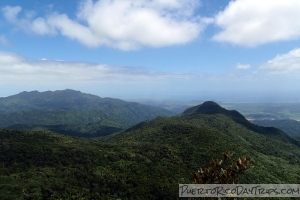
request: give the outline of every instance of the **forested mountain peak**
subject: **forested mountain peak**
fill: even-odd
[[[79,91],[68,89],[65,90],[47,91],[44,92],[34,91],[27,92],[29,91],[24,91],[18,94],[3,98],[0,99],[0,103],[8,103],[12,101],[20,103],[36,103],[39,101],[49,101],[53,100],[58,101],[64,101],[74,99],[100,99],[100,97],[94,95],[88,94],[83,93]]]
[[[70,89],[65,90],[47,91],[43,92],[35,91],[31,91],[29,92],[25,91],[18,94],[2,98],[0,98],[0,109],[4,111],[15,111],[37,109],[51,109],[56,108],[54,109],[77,108],[85,108],[88,106],[128,106],[128,104],[137,105],[137,103],[129,102],[124,101],[120,99],[110,98],[102,98],[98,96]],[[145,107],[150,107],[152,106],[142,105]],[[167,111],[163,109],[159,110]]]
[[[189,116],[193,117],[204,114],[223,114],[235,120],[236,121],[247,121],[244,116],[237,111],[233,110],[228,110],[222,107],[218,104],[215,102],[211,101],[207,101],[202,104],[186,109],[182,114],[182,116]]]
[[[207,101],[202,104],[186,109],[183,113],[185,115],[189,115],[191,116],[201,114],[211,114],[222,113],[226,112],[226,109],[223,108],[218,104],[212,101]]]
[[[238,111],[234,110],[228,110],[222,107],[218,104],[212,101],[207,101],[203,103],[203,104],[192,107],[185,110],[180,116],[184,117],[193,118],[201,117],[204,115],[223,115],[229,118],[235,122],[239,124],[252,131],[259,133],[263,135],[268,135],[268,137],[277,137],[284,141],[290,142],[300,147],[300,143],[286,134],[280,130],[272,127],[266,127],[258,126],[250,122],[241,114]]]
[[[89,133],[108,134],[107,129],[112,130],[117,130],[130,127],[131,126],[142,121],[152,119],[158,116],[169,116],[173,114],[169,111],[164,109],[137,103],[124,101],[119,99],[109,98],[102,98],[95,95],[83,93],[79,91],[67,89],[67,90],[50,91],[42,92],[35,91],[27,92],[22,92],[18,94],[0,99],[0,127],[4,128],[9,127],[42,127],[57,132],[66,134],[77,135],[79,129],[80,134],[88,132]]]

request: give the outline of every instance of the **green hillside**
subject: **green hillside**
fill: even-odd
[[[253,120],[253,124],[254,123],[261,126],[271,127],[275,127],[282,130],[286,133],[293,137],[297,137],[300,138],[300,122],[295,120],[289,119],[275,119],[273,120]]]
[[[212,158],[218,158],[222,152],[229,150],[234,152],[234,160],[238,157],[244,155],[250,156],[253,162],[252,168],[240,177],[240,183],[300,183],[300,142],[288,136],[280,130],[273,128],[266,128],[251,124],[240,114],[236,111],[228,111],[213,102],[206,102],[201,105],[189,109],[180,115],[172,117],[158,117],[153,120],[142,122],[122,132],[113,134],[101,139],[77,139],[43,131],[31,131],[27,132],[8,130],[0,130],[0,154],[1,166],[0,199],[101,199],[176,199],[178,195],[178,183],[192,183],[191,172],[195,172],[200,167],[206,167]]]
[[[45,92],[34,91],[30,92],[25,92],[12,96],[4,98],[0,98],[0,127],[5,128],[7,127],[20,130],[36,128],[36,129],[45,128],[60,133],[72,135],[106,135],[111,133],[131,126],[142,121],[152,119],[158,116],[169,116],[173,113],[163,109],[117,99],[107,98],[101,98],[97,96],[83,93],[72,90],[61,90],[63,91]]]

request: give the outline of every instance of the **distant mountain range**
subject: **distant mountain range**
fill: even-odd
[[[54,91],[40,92],[36,91],[28,92],[24,92],[4,98],[0,98],[0,127],[7,127],[17,129],[34,129],[45,128],[53,131],[70,135],[83,136],[95,136],[106,135],[129,127],[139,122],[155,118],[157,116],[171,116],[173,113],[165,109],[155,107],[132,102],[127,102],[119,99],[107,98],[102,98],[94,95],[82,93],[74,90],[63,90],[59,91]]]
[[[222,153],[229,150],[234,153],[233,162],[238,157],[244,155],[250,156],[252,161],[251,168],[239,178],[240,183],[272,184],[298,184],[300,180],[300,142],[276,128],[268,128],[255,125],[246,120],[239,112],[225,109],[214,102],[204,102],[203,104],[187,109],[178,116],[159,116],[154,119],[141,122],[125,130],[96,139],[90,139],[84,138],[78,139],[53,133],[45,130],[31,131],[0,130],[0,158],[1,162],[0,171],[0,199],[76,199],[80,198],[85,199],[174,199],[178,198],[178,183],[194,183],[190,173],[196,171],[201,167],[207,167],[210,160],[222,157]],[[69,109],[68,104],[64,104],[65,110]]]

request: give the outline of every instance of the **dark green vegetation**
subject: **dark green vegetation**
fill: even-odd
[[[271,127],[275,127],[282,130],[286,133],[293,137],[299,137],[300,139],[300,122],[295,120],[287,119],[280,119],[282,120],[276,119],[278,120],[274,119],[276,120],[253,120],[252,122],[258,125],[262,126]]]
[[[253,123],[261,126],[270,127],[274,127],[282,130],[289,135],[293,137],[300,137],[300,103],[281,103],[259,104],[254,103],[252,104],[226,104],[225,107],[232,108],[239,110],[248,119]]]
[[[0,98],[0,127],[5,128],[9,128],[21,130],[36,129],[47,129],[56,132],[74,136],[87,136],[92,137],[110,134],[133,125],[142,121],[154,118],[161,115],[169,117],[172,113],[166,110],[141,104],[128,102],[117,99],[107,98],[101,98],[95,95],[85,94],[78,91],[70,90],[54,91],[50,91],[41,93],[36,91],[30,92],[25,92],[12,96],[4,98]]]
[[[192,174],[201,167],[206,167],[211,159],[228,150],[234,152],[233,160],[243,155],[250,156],[254,167],[248,170],[240,179],[239,183],[300,183],[300,142],[290,137],[276,128],[266,128],[255,125],[249,122],[237,111],[228,111],[213,102],[206,102],[201,105],[189,109],[180,115],[172,117],[158,117],[153,120],[142,122],[124,131],[96,139],[75,138],[56,134],[46,131],[26,131],[0,130],[0,195],[0,199],[118,199],[176,199],[178,195],[178,183],[193,183]]]

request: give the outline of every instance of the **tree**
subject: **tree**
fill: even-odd
[[[236,162],[230,165],[228,165],[228,161],[232,156],[233,155],[230,151],[226,151],[228,152],[223,153],[223,159],[219,160],[216,160],[212,159],[209,164],[209,167],[203,168],[205,169],[200,168],[196,173],[193,172],[192,174],[194,181],[195,184],[237,184],[238,182],[239,176],[245,172],[250,167],[251,161],[250,157],[243,156],[238,158]]]

